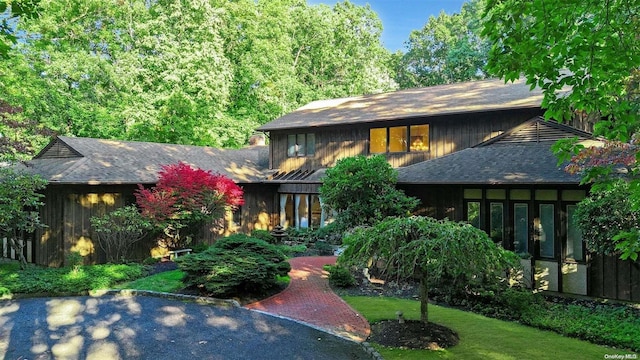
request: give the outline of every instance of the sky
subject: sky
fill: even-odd
[[[407,41],[412,30],[418,30],[423,27],[431,15],[437,16],[443,9],[447,14],[455,13],[459,13],[462,5],[466,0],[350,0],[351,3],[362,6],[368,4],[377,13],[383,24],[383,31],[381,39],[385,47],[394,53],[397,50],[405,51],[404,42]],[[318,4],[322,3],[332,6],[339,1],[329,0],[308,0],[308,4]]]

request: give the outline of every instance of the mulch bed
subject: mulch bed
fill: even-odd
[[[419,349],[439,350],[454,346],[459,343],[459,337],[457,333],[446,327],[433,323],[426,323],[416,320],[405,320],[404,324],[396,320],[384,320],[371,325],[371,334],[368,340],[385,346],[402,348]]]

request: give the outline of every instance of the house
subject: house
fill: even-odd
[[[41,221],[48,226],[37,233],[34,241],[26,243],[26,257],[28,261],[47,266],[62,266],[66,255],[71,251],[78,251],[90,262],[104,262],[104,255],[97,245],[89,220],[91,216],[101,215],[115,208],[135,202],[134,192],[139,185],[150,186],[157,182],[157,175],[162,166],[182,161],[196,167],[226,175],[245,189],[245,205],[226,224],[225,228],[206,232],[205,241],[212,241],[219,232],[236,231],[234,223],[249,223],[252,218],[252,228],[267,229],[272,222],[270,216],[273,205],[269,191],[264,191],[269,185],[257,185],[267,174],[267,148],[263,146],[254,146],[238,150],[223,150],[204,147],[67,137],[62,136],[56,138],[31,160],[25,163],[28,170],[45,178],[49,183],[45,191],[45,205],[41,211]],[[150,248],[137,248],[140,258],[149,257]]]
[[[180,161],[228,175],[244,188],[246,203],[234,217],[235,226],[226,229],[248,232],[254,229],[270,229],[277,225],[288,227],[321,227],[328,219],[322,208],[319,190],[325,170],[341,158],[358,155],[382,154],[399,172],[399,187],[421,200],[420,214],[467,221],[487,231],[494,240],[521,254],[528,267],[531,286],[544,290],[636,301],[640,301],[640,265],[636,262],[623,262],[611,257],[591,257],[585,252],[582,239],[570,219],[576,203],[586,196],[589,187],[580,185],[580,179],[561,170],[549,147],[557,139],[576,136],[585,141],[591,141],[590,124],[577,117],[568,125],[542,120],[542,93],[520,81],[507,84],[500,80],[487,80],[338,99],[316,101],[258,128],[270,138],[268,147],[227,150],[171,145],[59,137],[26,165],[50,180],[43,220],[52,226],[37,236],[32,255],[34,262],[47,265],[60,265],[66,252],[91,243],[91,229],[86,224],[91,213],[128,202],[137,184],[153,184],[160,165]]]

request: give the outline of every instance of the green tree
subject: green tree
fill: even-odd
[[[630,191],[628,183],[623,180],[619,180],[609,188],[603,188],[591,192],[590,196],[579,203],[575,215],[576,222],[582,231],[588,250],[601,254],[614,254],[619,253],[616,242],[611,240],[622,232],[629,232],[637,228],[640,221],[640,210],[634,210],[629,197]]]
[[[106,255],[106,259],[108,263],[118,263],[124,260],[128,259],[133,244],[143,239],[152,228],[151,222],[142,217],[135,205],[130,205],[112,211],[104,215],[91,217],[90,221],[92,226],[98,237],[98,244],[102,248]]]
[[[546,109],[545,117],[563,120],[578,116],[595,122],[594,133],[610,140],[635,144],[633,139],[638,133],[640,122],[640,28],[639,0],[585,1],[559,1],[553,2],[538,0],[524,2],[515,0],[487,0],[483,18],[484,24],[483,34],[493,43],[489,56],[488,68],[491,73],[510,81],[524,75],[528,84],[540,87],[545,95],[542,104]],[[623,254],[636,258],[640,249],[640,233],[633,231],[622,240]],[[612,174],[610,164],[600,167],[598,163],[608,163],[606,157],[594,162],[595,170],[586,172],[585,182],[595,181],[594,176],[607,180],[607,174]],[[586,150],[577,157],[596,155],[592,150],[583,149],[574,143],[559,144],[558,149],[568,149],[561,159],[566,160],[571,155]],[[640,209],[640,180],[630,177],[630,200],[634,209]]]
[[[361,156],[339,159],[335,166],[327,170],[319,191],[325,207],[337,213],[336,220],[344,230],[349,228],[361,225],[371,225],[389,216],[405,215],[415,209],[419,201],[415,198],[406,196],[401,190],[396,189],[397,173],[387,162],[383,156],[377,155],[371,157]]]
[[[46,186],[46,181],[37,176],[32,175],[20,172],[9,167],[0,167],[0,238],[7,238],[10,245],[18,255],[22,269],[26,267],[27,262],[24,256],[23,251],[29,233],[33,233],[37,228],[45,226],[40,221],[38,208],[43,205],[41,199],[45,196],[39,192]]]
[[[423,28],[411,32],[407,45],[407,51],[399,59],[396,70],[396,80],[401,88],[407,88],[428,86],[480,79],[485,77],[484,67],[486,63],[489,43],[480,36],[481,28],[481,12],[484,5],[484,0],[474,0],[464,4],[460,12],[451,15],[441,12],[437,17],[431,16]]]
[[[494,243],[485,232],[465,223],[457,223],[446,220],[439,221],[432,218],[411,216],[413,217],[390,217],[371,227],[359,228],[345,238],[346,250],[339,256],[339,262],[346,265],[365,266],[373,259],[385,263],[381,272],[388,277],[402,280],[415,279],[420,281],[419,292],[421,307],[421,320],[428,323],[428,311],[429,287],[441,286],[446,282],[451,282],[453,287],[463,288],[467,291],[473,292],[488,286],[506,286],[507,274],[512,269],[516,269],[519,264],[518,256]]]

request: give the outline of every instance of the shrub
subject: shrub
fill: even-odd
[[[349,270],[349,269],[339,265],[325,265],[324,268],[329,274],[329,283],[333,286],[344,288],[352,286],[356,283],[355,279]]]
[[[134,205],[130,205],[115,210],[102,216],[90,217],[91,224],[97,236],[99,246],[104,250],[106,257],[108,263],[118,263],[129,257],[133,244],[143,239],[152,227],[151,222],[141,216],[137,209]]]
[[[345,158],[338,160],[335,166],[327,170],[319,191],[325,208],[336,211],[336,226],[345,229],[361,225],[371,225],[389,216],[405,215],[416,207],[419,201],[406,195],[395,187],[397,180],[397,171],[391,167],[384,156],[376,155],[370,157],[360,156]]]
[[[194,253],[198,253],[202,252],[206,250],[210,247],[210,245],[206,243],[201,242],[196,244],[191,247],[193,252]]]
[[[143,265],[153,265],[159,263],[161,259],[160,258],[148,257],[143,260]]]
[[[318,253],[318,255],[324,256],[333,255],[333,250],[334,252],[333,246],[324,241],[318,241],[314,244],[314,248]]]
[[[187,255],[176,260],[181,270],[186,273],[184,281],[186,286],[195,287],[206,293],[216,296],[225,297],[236,295],[260,295],[278,286],[278,276],[286,276],[291,268],[284,255],[277,246],[258,239],[241,234],[237,234],[225,238],[219,239],[213,246],[201,253]]]
[[[135,194],[137,203],[142,210],[142,215],[163,231],[165,236],[162,241],[169,249],[177,249],[186,247],[196,238],[204,224],[217,220],[221,222],[225,211],[234,209],[243,204],[243,190],[229,178],[220,174],[215,174],[180,162],[176,164],[163,166],[159,174],[159,179],[155,187],[147,190],[140,185]]]
[[[251,232],[251,237],[259,239],[267,242],[271,244],[275,244],[277,243],[277,239],[270,232],[266,230],[260,230],[256,229]]]

